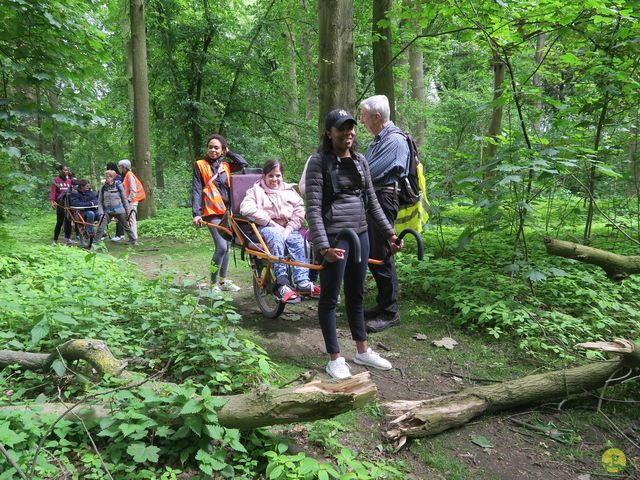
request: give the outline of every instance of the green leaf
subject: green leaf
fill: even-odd
[[[205,427],[206,430],[208,435],[211,439],[218,440],[223,438],[224,434],[224,428],[220,426],[207,424]]]
[[[478,435],[471,438],[471,442],[483,448],[493,448],[493,446],[489,439],[482,435]]]
[[[138,463],[143,463],[148,461],[154,463],[158,463],[158,452],[161,450],[155,446],[147,446],[143,443],[132,443],[127,449],[127,453]]]
[[[197,399],[189,399],[184,405],[181,410],[179,414],[181,415],[192,414],[202,411],[203,407],[202,402]]]
[[[17,433],[11,430],[9,422],[4,422],[0,424],[0,443],[8,446],[12,448],[15,445],[22,442],[26,439],[26,435],[22,433]]]
[[[64,362],[60,359],[55,359],[51,366],[51,367],[59,377],[61,377],[65,375],[66,371],[66,367]]]
[[[282,465],[278,465],[271,471],[269,475],[269,479],[278,479],[284,473],[284,469]]]
[[[14,147],[2,147],[3,152],[4,151],[10,156],[18,158],[21,157],[21,152],[18,148]]]
[[[70,316],[60,312],[57,312],[53,314],[51,318],[57,322],[62,324],[69,325],[77,325],[78,323],[74,318],[70,317]]]
[[[31,333],[31,337],[32,345],[35,346],[39,341],[47,336],[49,332],[49,325],[46,319],[43,319],[32,328]]]

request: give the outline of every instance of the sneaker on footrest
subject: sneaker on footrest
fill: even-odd
[[[275,296],[279,298],[280,302],[290,304],[296,304],[300,302],[301,298],[292,288],[287,285],[281,285],[276,288]]]
[[[308,282],[307,284],[297,285],[296,290],[299,294],[308,296],[314,299],[318,299],[320,296],[321,290],[320,286],[312,282]]]

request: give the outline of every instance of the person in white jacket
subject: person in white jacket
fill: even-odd
[[[303,238],[299,231],[304,221],[305,213],[303,200],[293,187],[293,184],[284,183],[284,172],[281,162],[277,160],[268,160],[262,169],[262,178],[248,190],[240,206],[240,213],[254,221],[271,252],[275,256],[284,257],[286,251],[292,259],[301,263],[309,263]],[[293,278],[297,292],[293,289],[288,277],[285,263],[274,263],[272,267],[276,280],[277,286],[275,294],[285,303],[299,303],[301,294],[309,295],[315,298],[319,297],[320,288],[309,280],[309,268],[293,266]]]

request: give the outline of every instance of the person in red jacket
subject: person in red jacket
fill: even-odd
[[[56,224],[54,230],[52,245],[57,245],[59,234],[64,225],[64,244],[70,244],[77,243],[70,239],[71,233],[71,221],[66,215],[65,209],[63,207],[65,200],[68,199],[67,194],[71,194],[72,182],[72,176],[68,165],[58,165],[58,176],[54,177],[50,187],[49,200],[52,208],[56,210]]]
[[[129,219],[129,224],[135,238],[138,238],[137,227],[137,211],[138,203],[146,198],[146,194],[142,183],[138,178],[131,170],[131,161],[124,159],[118,162],[119,169],[122,176],[122,184],[129,203],[131,208],[131,211]]]

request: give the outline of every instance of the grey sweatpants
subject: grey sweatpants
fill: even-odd
[[[217,270],[211,272],[211,282],[215,283],[218,277],[226,278],[229,259],[229,242],[221,236],[218,230],[214,227],[208,226],[212,238],[215,245],[215,249],[211,260],[211,264],[216,266]],[[208,223],[220,224],[221,220],[221,217],[209,217],[205,219]]]
[[[99,225],[96,233],[94,238],[94,242],[100,242],[103,236],[104,236],[104,232],[111,217],[115,217],[120,225],[128,235],[130,241],[134,241],[138,239],[130,227],[127,216],[124,212],[120,214],[105,214],[101,217]]]

